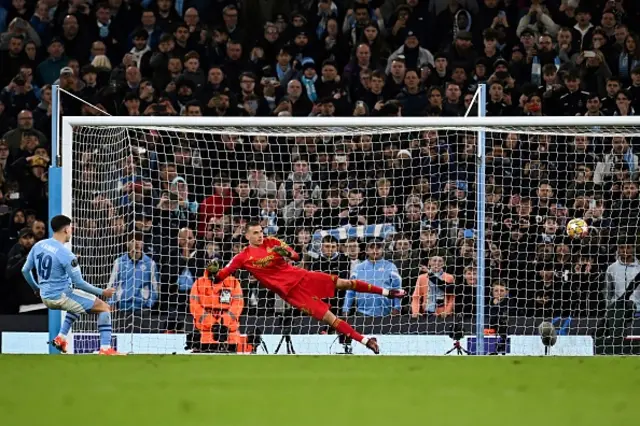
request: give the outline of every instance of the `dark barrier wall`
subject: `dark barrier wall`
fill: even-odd
[[[455,322],[453,318],[443,319],[430,317],[417,319],[402,315],[391,317],[354,317],[349,320],[368,335],[383,334],[413,334],[446,335],[450,333]],[[326,331],[326,327],[307,317],[294,317],[292,321],[283,323],[280,317],[270,317],[266,318],[246,317],[242,318],[243,332],[247,334],[317,334]],[[627,329],[625,334],[629,338],[596,338],[595,354],[640,354],[639,342],[630,336],[640,336],[640,318],[636,318],[632,326]],[[0,348],[2,341],[2,332],[48,332],[47,315],[0,315]],[[156,317],[143,320],[138,319],[114,331],[121,333],[141,332],[139,330],[151,330],[156,333],[161,329],[167,318]],[[511,335],[536,335],[538,325],[543,319],[521,318],[509,321],[507,333]],[[591,335],[597,326],[597,319],[575,318],[567,329],[567,335]],[[464,335],[473,335],[474,331],[466,317],[461,321],[464,325],[463,329]],[[193,329],[188,326],[185,332],[190,333]]]

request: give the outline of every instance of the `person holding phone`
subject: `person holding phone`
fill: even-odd
[[[560,25],[556,24],[550,16],[546,7],[541,4],[540,0],[532,0],[532,4],[527,14],[523,15],[517,25],[516,34],[520,36],[526,28],[527,29],[533,31],[535,35],[543,34],[546,33],[554,37],[560,29]],[[504,11],[500,11],[497,19],[501,19],[506,21],[506,15]],[[531,23],[533,19],[535,22]]]
[[[251,72],[245,72],[240,75],[240,86],[241,90],[240,97],[241,103],[239,103],[238,108],[250,116],[265,116],[269,115],[270,111],[267,101],[256,93],[256,82],[257,78],[255,74]]]

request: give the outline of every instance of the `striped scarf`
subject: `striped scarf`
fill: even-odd
[[[318,98],[318,96],[315,87],[315,83],[318,78],[316,74],[312,79],[307,78],[303,75],[301,79],[302,84],[305,86],[306,92],[309,98],[312,102],[316,102]]]
[[[314,233],[310,244],[308,253],[311,258],[319,258],[322,239],[326,236],[331,236],[337,241],[342,242],[348,239],[354,239],[379,238],[386,239],[396,233],[394,225],[385,224],[374,224],[370,225],[350,226],[351,225],[325,230],[319,230]]]
[[[624,78],[630,78],[630,72],[636,67],[640,65],[640,60],[635,59],[631,58],[631,61],[628,53],[622,53],[619,58],[619,75]]]

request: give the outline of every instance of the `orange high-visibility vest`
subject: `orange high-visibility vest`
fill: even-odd
[[[238,345],[238,352],[250,352],[251,348],[247,343],[247,337],[240,334],[239,329],[240,325],[239,319],[244,307],[243,292],[239,281],[234,276],[229,276],[219,283],[215,283],[207,277],[209,273],[205,271],[205,275],[195,281],[190,293],[190,311],[194,320],[194,324],[201,334],[201,344],[219,343],[211,330],[214,325],[221,324],[227,327],[229,331],[227,343]]]

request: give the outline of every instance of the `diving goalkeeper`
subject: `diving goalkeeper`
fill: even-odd
[[[406,294],[402,289],[386,289],[358,280],[341,279],[336,276],[320,272],[308,271],[291,265],[287,259],[300,260],[299,255],[283,242],[273,237],[264,237],[262,227],[259,222],[252,221],[247,224],[245,236],[249,244],[244,250],[235,256],[227,266],[215,273],[215,282],[220,282],[239,269],[247,270],[266,288],[273,291],[289,304],[307,314],[330,325],[337,331],[361,343],[375,353],[380,353],[376,338],[367,338],[358,333],[347,323],[337,318],[322,299],[333,297],[336,289],[378,294],[391,298],[402,298]]]

